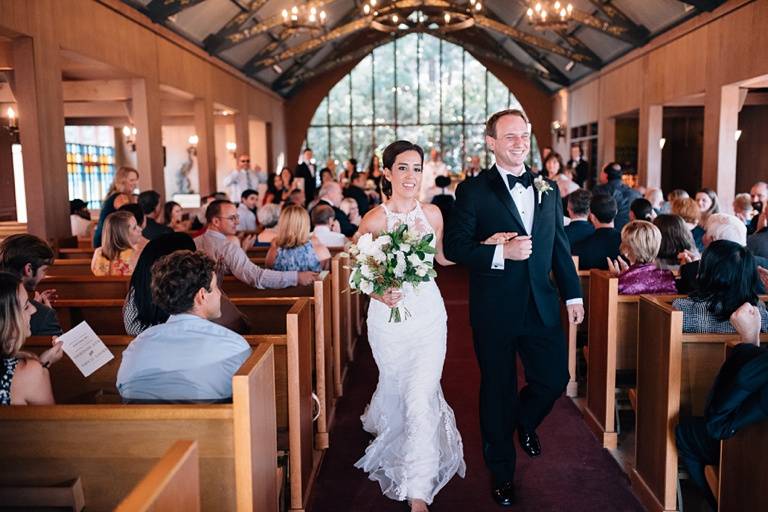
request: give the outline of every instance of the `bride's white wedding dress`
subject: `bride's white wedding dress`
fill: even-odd
[[[368,333],[370,345],[379,370],[379,381],[370,403],[361,418],[365,430],[376,436],[355,466],[368,472],[371,480],[378,481],[384,495],[394,500],[421,499],[430,505],[439,490],[456,474],[464,477],[466,468],[463,457],[463,447],[452,410],[445,400],[440,383],[446,350],[447,316],[442,297],[435,281],[431,279],[415,288],[405,285],[400,306],[407,308],[411,316],[400,323],[389,322],[390,308],[378,300],[371,300],[368,312]],[[392,230],[402,223],[407,223],[409,229],[422,235],[434,233],[418,202],[416,207],[408,214],[397,214],[384,207],[387,217],[387,231]]]

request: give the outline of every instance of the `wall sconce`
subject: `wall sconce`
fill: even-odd
[[[136,148],[135,137],[136,139],[137,129],[134,127],[124,126],[122,130],[123,135],[125,138],[125,143],[131,146],[132,151],[135,152]]]
[[[197,156],[197,146],[199,142],[199,138],[195,133],[188,138],[189,148],[194,156]]]
[[[551,123],[551,131],[553,136],[555,136],[557,141],[565,138],[566,134],[566,130],[564,125],[560,121],[556,120]]]
[[[662,137],[662,138],[659,139],[659,146],[660,150],[664,150],[663,149],[666,143],[666,139]]]
[[[734,134],[734,140],[738,142],[742,134],[742,130],[738,129],[737,129]]]
[[[226,146],[227,151],[228,151],[234,155],[235,152],[237,148],[237,144],[234,142],[228,142],[227,141]]]
[[[6,113],[8,121],[7,129],[11,137],[11,144],[19,144],[19,131],[17,123],[17,116],[15,111],[12,107],[8,107]]]

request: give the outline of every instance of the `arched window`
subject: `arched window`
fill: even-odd
[[[453,172],[460,172],[472,155],[479,155],[485,167],[491,163],[491,157],[486,151],[483,132],[486,119],[494,112],[508,108],[522,108],[510,90],[467,51],[460,47],[430,35],[421,33],[408,35],[377,48],[332,88],[315,112],[306,135],[305,146],[313,149],[320,168],[328,157],[341,161],[351,158],[357,159],[359,171],[365,169],[374,151],[380,156],[385,146],[398,139],[406,139],[421,145],[427,153],[433,146],[442,151],[445,163]],[[529,163],[540,169],[541,164],[536,140],[533,136]]]

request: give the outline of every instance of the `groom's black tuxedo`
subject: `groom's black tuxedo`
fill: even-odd
[[[514,428],[534,430],[549,411],[568,381],[567,352],[560,325],[560,301],[581,297],[580,285],[563,225],[562,205],[557,185],[547,180],[552,190],[540,193],[534,185],[533,222],[531,233],[527,233],[521,216],[511,196],[507,182],[495,166],[474,179],[465,181],[457,189],[454,211],[444,237],[445,257],[470,268],[470,314],[475,347],[482,375],[480,408],[485,460],[498,483],[513,480],[515,463]],[[483,240],[498,232],[514,232],[532,237],[532,254],[526,261],[505,260],[503,270],[492,269],[495,246],[482,244]],[[517,353],[524,363],[527,385],[517,397],[516,358]]]

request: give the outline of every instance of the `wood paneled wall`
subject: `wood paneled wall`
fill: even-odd
[[[740,192],[749,192],[750,187],[756,182],[768,180],[768,144],[766,144],[766,133],[768,133],[768,105],[745,105],[739,115],[739,128],[743,131],[738,143],[738,150],[736,180],[736,189]]]

